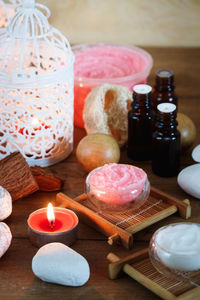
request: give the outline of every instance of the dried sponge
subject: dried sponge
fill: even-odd
[[[128,88],[118,85],[107,84],[103,84],[92,89],[88,95],[85,101],[83,115],[84,123],[87,134],[98,133],[110,134],[118,141],[119,146],[123,146],[127,140],[128,134],[128,119],[127,114],[131,107],[132,98],[132,94]]]

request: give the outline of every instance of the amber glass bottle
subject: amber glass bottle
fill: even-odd
[[[152,138],[152,169],[154,173],[160,176],[165,177],[169,177],[177,175],[179,171],[180,151],[180,134],[177,129],[177,125],[176,116],[177,114],[175,105],[171,103],[163,103],[158,105],[157,110],[156,118],[155,127]]]
[[[174,81],[174,76],[173,71],[166,69],[161,69],[156,72],[155,84],[154,89],[152,93],[152,99],[154,114],[156,114],[157,106],[158,104],[167,102],[175,104],[177,108],[178,103],[178,99],[176,94],[175,93],[174,88],[175,90]]]
[[[140,84],[135,86],[133,90],[133,97],[132,108],[128,114],[128,140],[127,151],[128,157],[134,160],[140,161],[147,160],[151,159],[152,137],[152,126],[153,120],[152,122],[151,99],[151,94],[152,88],[148,85],[144,84]]]

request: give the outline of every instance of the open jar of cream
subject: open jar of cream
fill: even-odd
[[[84,44],[76,45],[72,47],[75,57],[74,71],[75,75],[74,90],[74,125],[80,127],[84,128],[83,116],[82,118],[85,99],[92,88],[102,84],[107,83],[124,86],[128,88],[132,91],[133,85],[145,83],[149,74],[153,64],[152,56],[146,51],[137,47],[121,45],[100,43],[98,44]]]
[[[192,223],[175,223],[163,227],[159,229],[154,233],[150,242],[149,249],[149,255],[153,265],[159,272],[164,274],[169,277],[174,275],[179,278],[183,280],[189,280],[191,272],[197,272],[200,268],[200,224]]]
[[[142,169],[131,165],[111,163],[98,168],[97,168],[90,172],[86,179],[86,192],[88,199],[94,206],[96,211],[102,210],[113,211],[111,210],[120,211],[126,209],[136,209],[145,203],[149,195],[150,189],[150,185],[148,180],[147,175]]]

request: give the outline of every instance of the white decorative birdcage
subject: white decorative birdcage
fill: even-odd
[[[41,4],[37,4],[32,0],[26,0],[16,12],[7,28],[2,32],[0,32],[0,160],[15,150],[19,150],[26,159],[30,166],[36,165],[45,167],[56,163],[64,159],[71,153],[73,146],[73,95],[74,81],[73,70],[74,56],[68,41],[61,33],[50,25],[47,19],[50,14],[49,9]]]
[[[9,24],[10,20],[13,16],[15,12],[16,7],[19,3],[20,0],[10,0],[6,1],[0,0],[0,29],[3,28],[4,28]]]

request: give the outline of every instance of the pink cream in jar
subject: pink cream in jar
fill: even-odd
[[[96,208],[96,210],[102,209],[105,210],[121,210],[125,208],[137,208],[144,204],[147,199],[149,195],[150,189],[150,185],[148,180],[147,175],[142,169],[135,166],[123,164],[110,163],[98,168],[97,168],[90,172],[86,179],[86,192],[89,200]]]
[[[83,112],[84,102],[88,94],[92,88],[101,84],[106,83],[115,84],[125,86],[132,90],[133,85],[145,83],[152,67],[153,63],[151,55],[147,52],[137,47],[107,44],[84,44],[71,47],[75,55],[75,62],[74,69],[75,73],[74,96],[74,120],[75,126],[83,128],[84,127],[83,116],[82,118]]]

